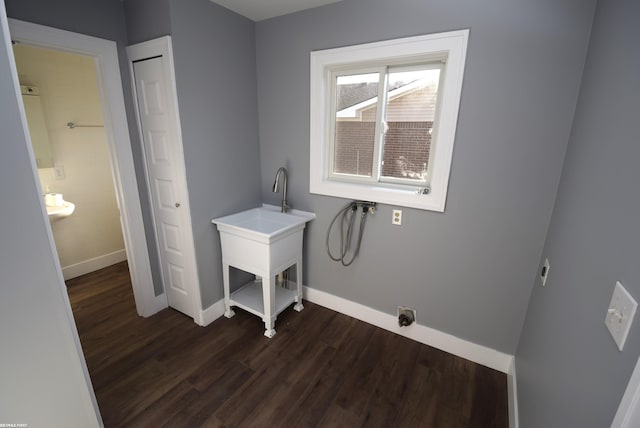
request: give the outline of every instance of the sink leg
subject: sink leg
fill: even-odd
[[[275,275],[270,274],[263,277],[262,285],[263,297],[263,305],[264,311],[263,320],[265,324],[265,336],[270,338],[274,336],[276,332],[274,328],[275,320]]]
[[[224,294],[224,298],[225,310],[224,315],[226,318],[230,318],[234,316],[235,312],[231,309],[230,300],[230,296],[229,273],[229,264],[223,263],[223,278]]]
[[[297,291],[296,302],[297,302],[294,306],[294,310],[298,312],[302,311],[304,308],[302,301],[303,296],[302,293],[302,263],[300,259],[296,263],[296,277]]]

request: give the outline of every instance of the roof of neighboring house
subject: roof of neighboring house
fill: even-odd
[[[338,111],[361,103],[365,101],[374,99],[377,100],[378,87],[378,83],[358,83],[354,84],[346,84],[340,85],[340,95],[338,99]],[[396,88],[392,87],[391,90],[401,87],[403,85],[396,85]]]
[[[376,105],[378,101],[377,92],[377,84],[373,83],[365,84],[342,85],[340,96],[338,102],[338,110],[336,116],[339,118],[354,118],[358,116],[361,111]],[[389,90],[388,99],[390,101],[425,87],[423,80],[416,80]],[[346,94],[342,91],[346,87],[354,87],[348,89]]]

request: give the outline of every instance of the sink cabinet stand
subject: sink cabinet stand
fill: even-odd
[[[265,325],[264,335],[270,338],[276,334],[275,324],[276,316],[292,303],[296,302],[294,309],[299,312],[303,309],[302,298],[302,251],[304,223],[275,238],[263,241],[249,238],[220,230],[223,271],[225,315],[229,319],[235,314],[231,307],[236,306],[261,317]],[[231,266],[256,275],[256,280],[252,281],[231,293],[229,281],[229,270]],[[296,290],[276,286],[276,275],[294,265],[296,266]]]

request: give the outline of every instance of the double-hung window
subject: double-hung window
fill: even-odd
[[[462,81],[468,30],[409,38],[321,51],[311,52],[311,138],[310,191],[314,193],[440,211],[444,211]]]

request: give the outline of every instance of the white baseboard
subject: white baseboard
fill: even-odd
[[[165,292],[161,294],[152,298],[152,304],[153,308],[151,313],[141,314],[138,310],[138,315],[147,318],[152,316],[164,309],[168,307],[168,302],[167,297]]]
[[[68,266],[62,267],[62,271],[64,279],[65,280],[71,279],[109,266],[127,260],[125,248],[114,252],[93,258],[77,263]]]
[[[168,307],[168,301],[166,293],[163,292],[163,293],[157,296],[154,296],[154,300],[153,300],[156,313]]]
[[[516,373],[515,358],[512,359],[507,375],[508,401],[509,427],[512,428],[519,428],[517,393],[517,386]]]
[[[207,308],[203,310],[201,310],[197,317],[194,320],[197,324],[204,327],[210,324],[214,321],[219,318],[224,314],[225,310],[224,303],[224,299],[219,300]]]
[[[515,366],[513,362],[514,356],[458,338],[454,336],[423,325],[416,324],[406,327],[399,327],[395,316],[371,308],[319,290],[303,286],[304,299],[311,302],[403,336],[493,369],[508,374],[513,366],[513,377],[515,382]],[[195,322],[202,326],[208,325],[224,314],[224,299],[221,299],[201,312]]]
[[[400,327],[395,316],[371,308],[328,293],[304,286],[304,298],[309,301],[384,329],[463,358],[507,374],[514,356],[490,348],[467,341],[423,325],[416,324],[406,327]]]

